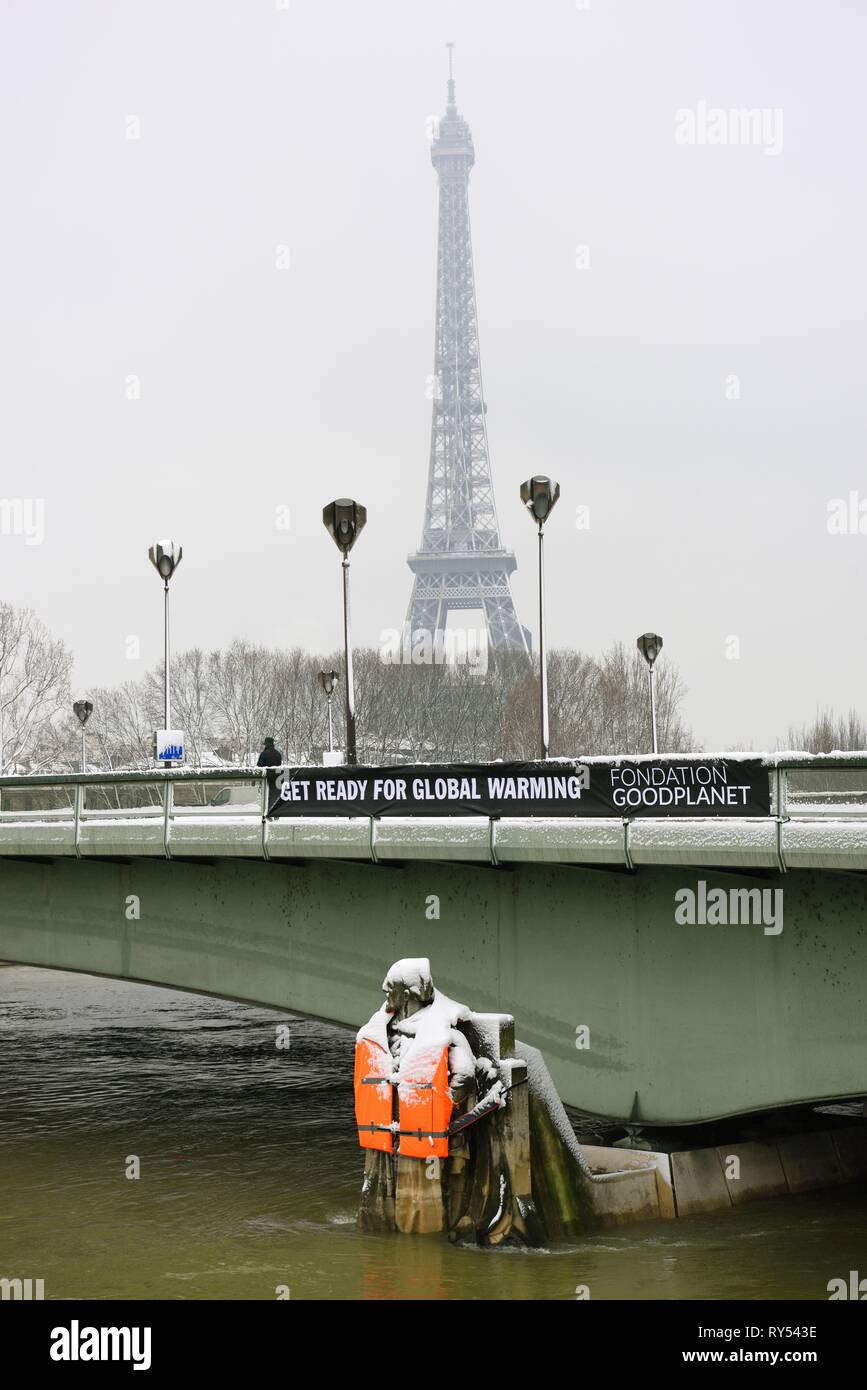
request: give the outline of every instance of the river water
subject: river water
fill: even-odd
[[[96,978],[0,965],[0,1277],[43,1278],[46,1298],[245,1299],[329,1299],[574,1299],[580,1285],[595,1299],[773,1298],[826,1299],[828,1281],[856,1269],[867,1275],[867,1192],[853,1188],[751,1204],[721,1214],[609,1231],[549,1251],[494,1251],[451,1247],[445,1239],[360,1235],[353,1224],[362,1164],[352,1121],[352,1035],[345,1030],[251,1006]],[[127,1178],[133,1156],[139,1160],[140,1177]]]

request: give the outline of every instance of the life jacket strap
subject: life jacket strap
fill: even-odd
[[[403,1080],[396,1080],[386,1077],[371,1077],[369,1076],[362,1079],[362,1085],[368,1084],[373,1085],[387,1084],[394,1086],[402,1085],[409,1086],[416,1090],[424,1090],[433,1089],[433,1083],[419,1083]]]
[[[367,1125],[357,1125],[358,1132],[391,1132],[402,1136],[411,1137],[419,1139],[426,1138],[436,1139],[449,1137],[449,1131],[402,1130],[393,1131],[390,1125],[365,1124]]]

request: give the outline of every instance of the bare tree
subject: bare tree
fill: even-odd
[[[859,751],[867,749],[867,726],[859,714],[852,708],[846,716],[835,716],[832,709],[817,712],[812,722],[799,728],[790,727],[786,736],[786,749],[813,753],[830,753],[836,751]]]
[[[339,661],[333,656],[322,661],[296,647],[284,652],[276,651],[270,677],[272,687],[269,702],[271,713],[271,728],[261,733],[273,733],[286,762],[303,763],[312,760],[327,745],[327,705],[317,677],[319,669],[339,669]],[[340,686],[333,700],[336,730],[341,708]]]
[[[198,647],[180,654],[171,660],[171,690],[173,718],[184,731],[191,749],[193,765],[201,766],[203,753],[209,751],[215,716],[213,658]],[[161,710],[164,700],[163,666],[145,676],[147,688],[147,708]],[[161,726],[163,715],[156,722]]]
[[[518,653],[488,652],[487,669],[440,659],[388,665],[375,648],[355,651],[356,703],[360,760],[374,763],[530,760],[539,756],[539,663]],[[283,652],[236,639],[226,650],[180,652],[172,661],[173,698],[179,726],[185,729],[194,767],[212,750],[234,761],[252,763],[263,736],[274,735],[288,763],[319,762],[327,742],[327,705],[318,682],[319,669],[338,669],[342,678],[333,701],[335,743],[345,745],[345,674],[341,654],[315,655],[296,648]],[[646,665],[620,643],[596,658],[572,649],[553,650],[548,658],[552,756],[646,752],[651,747]],[[8,764],[23,755],[64,769],[78,765],[80,731],[73,720],[56,716],[68,696],[70,654],[50,638],[33,614],[19,614],[7,605],[0,606],[0,688]],[[88,728],[93,768],[148,767],[152,760],[152,734],[163,718],[163,673],[159,665],[139,680],[89,692],[95,708]],[[676,668],[664,660],[657,668],[657,711],[661,749],[689,752],[696,746],[679,713],[685,693]],[[815,738],[831,746],[845,746],[844,739],[864,743],[863,725],[853,714],[844,733],[828,714]]]
[[[639,654],[628,650],[618,642],[596,661],[596,699],[593,703],[589,752],[604,754],[652,752],[647,665]],[[679,673],[670,661],[663,661],[655,669],[657,720],[659,748],[663,752],[698,751],[693,736],[680,718],[680,708],[685,692]]]
[[[61,641],[53,638],[32,610],[15,608],[7,603],[0,603],[0,772],[4,772],[26,756],[31,756],[46,726],[69,701],[72,655]]]
[[[103,768],[127,767],[146,768],[152,761],[152,733],[160,724],[162,715],[161,686],[157,688],[146,678],[139,682],[128,681],[117,687],[94,690],[90,696],[95,709],[87,726],[94,750],[93,755]]]
[[[211,665],[216,721],[221,740],[242,763],[255,762],[256,752],[264,735],[271,732],[271,725],[275,716],[273,678],[276,654],[268,649],[236,639],[225,652],[211,653]]]

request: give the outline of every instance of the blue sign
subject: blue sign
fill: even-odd
[[[157,730],[155,737],[155,754],[157,762],[166,764],[183,762],[185,758],[185,737],[183,732],[178,730]]]

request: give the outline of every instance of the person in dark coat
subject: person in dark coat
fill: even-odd
[[[266,737],[264,740],[264,746],[262,751],[259,756],[257,763],[257,767],[272,767],[281,765],[283,761],[282,753],[276,749],[273,737]]]

